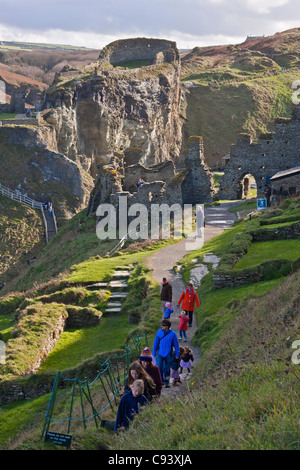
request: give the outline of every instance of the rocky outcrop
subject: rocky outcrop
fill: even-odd
[[[139,160],[131,163],[139,163],[148,166],[168,160],[173,155],[179,155],[181,143],[181,123],[179,117],[180,93],[179,78],[180,66],[178,52],[175,45],[164,40],[169,45],[168,54],[174,59],[157,66],[156,64],[131,70],[118,69],[99,60],[98,69],[86,76],[79,76],[66,86],[59,82],[49,89],[46,95],[42,116],[45,121],[55,129],[58,151],[85,166],[95,178],[97,174],[98,165],[108,163],[115,150],[133,148],[140,149]]]

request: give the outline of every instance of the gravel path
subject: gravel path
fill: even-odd
[[[152,270],[152,278],[161,285],[163,277],[167,277],[173,288],[173,298],[172,307],[174,311],[170,319],[172,325],[172,329],[178,334],[179,315],[181,310],[176,307],[177,303],[182,292],[186,286],[179,272],[175,274],[174,267],[187,253],[186,246],[186,240],[183,240],[171,246],[165,247],[146,258],[146,266]],[[212,207],[205,209],[205,218],[206,222],[204,230],[204,242],[223,232],[225,228],[230,228],[236,217],[226,209],[237,202],[230,203],[222,203],[220,206]],[[197,328],[197,323],[195,313],[192,326],[187,329],[187,342],[179,341],[179,345],[188,346],[192,349],[194,359],[193,366],[195,366],[201,357],[201,352],[199,348],[192,345],[192,339]],[[162,396],[171,397],[183,391],[185,382],[192,378],[192,374],[181,376],[182,381],[182,385],[178,386],[172,386],[162,389]]]

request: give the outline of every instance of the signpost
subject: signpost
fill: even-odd
[[[49,441],[56,445],[64,446],[68,448],[70,448],[72,436],[71,435],[56,433],[47,431],[45,435],[45,440],[46,442]]]
[[[267,207],[267,199],[265,198],[261,198],[263,199],[257,199],[257,210],[259,210],[266,209]]]

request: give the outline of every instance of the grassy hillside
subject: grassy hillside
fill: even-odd
[[[292,83],[300,77],[299,66],[299,59],[300,29],[296,28],[261,40],[252,41],[237,45],[196,48],[182,57],[181,81],[189,85],[186,89],[186,107],[182,113],[184,138],[185,142],[190,135],[200,135],[204,138],[205,154],[208,164],[213,165],[228,153],[231,144],[235,144],[238,132],[249,132],[255,141],[261,132],[274,131],[274,118],[278,116],[290,117],[292,108]]]
[[[300,373],[299,367],[291,362],[292,352],[291,345],[292,341],[299,338],[300,331],[299,314],[299,273],[292,276],[275,289],[262,297],[253,296],[249,301],[237,302],[227,307],[231,315],[219,336],[212,343],[203,356],[195,376],[184,394],[176,400],[171,399],[147,409],[139,416],[129,432],[106,441],[109,448],[117,450],[122,449],[201,450],[272,450],[299,450],[299,402],[298,397]]]
[[[1,41],[0,45],[0,49],[5,50],[28,50],[30,51],[38,49],[47,50],[80,51],[88,51],[89,49],[84,47],[68,45],[57,44],[53,44],[41,43],[42,44],[26,42],[6,41]]]
[[[28,260],[35,257],[46,245],[45,238],[45,229],[41,214],[37,211],[26,206],[15,202],[6,197],[0,195],[0,282],[8,282],[15,277],[21,271],[28,268]]]
[[[10,45],[6,43],[0,47],[0,69],[25,76],[37,80],[46,84],[50,85],[54,79],[55,73],[60,71],[66,65],[73,67],[80,67],[96,61],[99,56],[100,50],[91,50],[84,48],[80,48],[69,46],[58,46],[47,44],[43,45],[33,44],[19,44],[15,43]]]

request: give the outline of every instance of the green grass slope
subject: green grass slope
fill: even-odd
[[[6,197],[0,195],[0,281],[7,283],[11,280],[22,270],[27,269],[28,265],[27,261],[36,256],[46,246],[45,237],[45,229],[41,214],[36,210],[31,209],[31,208],[13,201]]]

